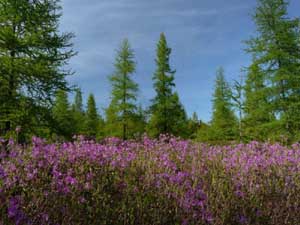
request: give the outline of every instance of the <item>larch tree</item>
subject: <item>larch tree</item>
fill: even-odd
[[[121,137],[123,136],[122,131],[122,126],[121,119],[119,118],[117,109],[115,104],[114,101],[111,101],[109,105],[105,110],[105,132],[104,132],[106,137]]]
[[[257,64],[252,64],[248,69],[247,77],[244,88],[245,93],[244,112],[244,116],[243,120],[245,127],[245,133],[246,139],[251,140],[260,140],[262,141],[266,139],[270,133],[273,133],[272,128],[276,122],[275,114],[273,112],[272,107],[270,103],[270,99],[271,88],[267,86],[265,74],[260,68]]]
[[[238,117],[238,125],[239,141],[242,141],[244,138],[244,122],[243,118],[244,114],[244,84],[243,77],[241,74],[239,82],[238,80],[234,80],[234,82],[232,86],[231,87],[231,96],[233,108],[237,113]]]
[[[300,27],[299,18],[292,19],[288,17],[287,7],[289,2],[282,0],[258,0],[258,5],[253,17],[257,28],[257,37],[253,37],[247,42],[248,46],[247,51],[252,54],[254,59],[253,64],[257,65],[264,76],[264,84],[269,88],[268,97],[268,103],[272,106],[268,114],[274,114],[279,122],[277,127],[273,128],[277,130],[281,130],[281,134],[291,138],[300,131],[300,124],[299,120],[300,104],[300,44],[299,40],[300,34]]]
[[[18,0],[0,0],[0,105],[0,125],[1,133],[7,133],[15,126],[19,125],[24,128],[28,127],[32,128],[32,117],[39,118],[38,127],[43,119],[41,107],[49,109],[54,96],[57,90],[67,90],[68,86],[65,77],[72,73],[64,68],[69,59],[75,54],[72,48],[71,40],[74,34],[70,33],[63,33],[59,32],[58,26],[61,15],[61,8],[58,0],[42,0],[38,1]]]
[[[213,97],[213,112],[211,124],[212,133],[214,134],[212,138],[215,141],[227,141],[234,140],[237,136],[237,119],[232,108],[231,94],[231,90],[229,85],[225,79],[224,73],[224,69],[222,67],[217,70],[217,73],[215,83],[215,89]]]
[[[136,68],[136,64],[134,58],[134,52],[131,47],[129,42],[126,38],[122,43],[116,57],[115,62],[115,69],[114,74],[110,77],[110,81],[112,86],[111,101],[111,110],[113,107],[116,119],[110,121],[112,125],[117,127],[121,126],[122,133],[121,137],[125,140],[132,136],[132,127],[130,127],[130,123],[137,111],[136,101],[137,99],[138,85],[133,81],[132,76]]]

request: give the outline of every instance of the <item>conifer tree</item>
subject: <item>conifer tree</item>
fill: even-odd
[[[131,127],[132,132],[131,132],[134,138],[139,138],[145,133],[146,121],[146,113],[143,109],[141,105],[137,107],[137,109],[136,113],[133,114],[131,120],[129,124],[130,129]]]
[[[76,134],[79,134],[84,132],[84,128],[85,114],[83,107],[83,104],[82,93],[80,89],[81,88],[77,88],[75,92],[75,100],[72,106],[72,110],[74,122],[75,130],[76,130]]]
[[[105,136],[108,137],[122,137],[122,124],[117,112],[116,105],[112,100],[110,104],[106,109],[105,112],[106,116],[105,125]]]
[[[174,92],[173,96],[172,94],[171,103],[172,104],[171,111],[171,119],[170,117],[171,125],[170,134],[171,134],[185,138],[189,137],[188,124],[188,120],[186,112],[183,105],[182,104],[179,99],[179,96],[177,92]]]
[[[264,83],[269,90],[267,100],[272,107],[267,115],[272,114],[279,118],[280,126],[274,127],[274,129],[279,130],[291,137],[300,131],[299,115],[300,107],[300,75],[299,71],[300,65],[300,44],[299,40],[300,32],[299,18],[293,19],[289,19],[287,10],[288,2],[284,0],[258,0],[258,5],[254,17],[257,28],[258,36],[247,41],[248,47],[248,51],[253,55],[254,59],[253,64],[256,64],[264,75]]]
[[[188,123],[188,130],[187,128],[188,133],[188,137],[192,139],[195,139],[197,136],[198,129],[200,128],[200,119],[199,121],[198,116],[196,112],[193,113],[191,118],[189,118]]]
[[[75,100],[73,106],[74,111],[84,113],[83,107],[83,103],[82,92],[80,88],[77,88],[75,91]]]
[[[134,131],[135,136],[141,136],[145,133],[146,125],[147,125],[146,118],[146,113],[142,106],[140,105],[137,110],[136,117],[135,115],[134,121],[135,133]]]
[[[46,118],[39,118],[44,113],[40,113],[40,109],[47,107],[49,109],[50,102],[58,89],[67,90],[67,84],[65,77],[72,73],[62,68],[74,54],[70,41],[74,34],[68,33],[61,34],[58,29],[58,25],[61,15],[59,2],[55,0],[30,1],[26,0],[0,0],[0,7],[0,88],[0,128],[5,133],[12,129],[14,125],[26,126],[34,120],[26,119],[28,114],[40,120]],[[34,119],[35,124],[41,124],[38,120]],[[31,112],[37,113],[33,116]]]
[[[68,97],[66,91],[62,90],[59,90],[58,92],[57,90],[55,102],[52,110],[53,114],[53,117],[55,121],[55,125],[57,134],[68,139],[70,139],[74,133],[73,119],[72,116],[69,103],[68,101]]]
[[[213,135],[212,139],[219,141],[227,141],[236,139],[237,119],[232,109],[231,96],[231,90],[228,83],[226,82],[224,74],[224,70],[222,67],[217,70],[215,85],[215,90],[213,98],[213,114],[211,123],[211,127]]]
[[[87,105],[87,107],[85,119],[85,133],[88,137],[93,138],[97,138],[97,137],[99,130],[104,128],[99,126],[102,124],[102,119],[99,115],[97,111],[97,109],[95,99],[93,94],[90,94],[88,98]]]
[[[276,120],[275,116],[273,112],[272,107],[269,100],[270,96],[271,89],[265,83],[266,79],[264,74],[257,64],[252,64],[248,69],[248,73],[247,78],[244,89],[245,91],[245,100],[244,107],[245,117],[244,115],[245,133],[247,139],[254,140],[260,140],[262,141],[266,139],[270,133],[273,133],[272,128]]]
[[[111,125],[118,127],[121,125],[122,134],[121,136],[124,140],[131,136],[132,136],[132,127],[129,126],[132,119],[136,113],[137,108],[136,103],[138,89],[138,85],[133,81],[131,77],[135,70],[136,64],[134,60],[134,53],[127,39],[125,39],[122,43],[120,48],[117,53],[115,65],[115,70],[114,74],[110,77],[110,81],[112,86],[112,93],[111,95],[112,99],[111,104],[111,108],[107,111],[109,111],[113,108],[115,114],[115,118],[111,121]]]
[[[234,80],[234,84],[231,87],[231,97],[233,104],[233,109],[237,112],[238,116],[238,125],[239,141],[243,141],[241,140],[244,139],[243,114],[244,116],[244,83],[242,75],[240,81]]]
[[[156,92],[156,97],[152,100],[152,104],[150,108],[151,117],[147,128],[148,133],[152,136],[157,137],[161,134],[167,134],[180,135],[184,128],[183,128],[186,124],[186,114],[182,105],[181,104],[177,93],[174,93],[173,89],[175,86],[174,79],[175,71],[171,69],[169,62],[171,52],[171,48],[168,47],[167,41],[165,36],[163,33],[160,35],[160,39],[157,45],[156,70],[153,77],[154,83],[154,88]]]

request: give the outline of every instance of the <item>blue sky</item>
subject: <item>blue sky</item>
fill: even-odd
[[[250,64],[250,56],[245,54],[243,41],[249,39],[250,35],[255,35],[255,27],[251,19],[252,14],[256,4],[256,0],[110,0],[62,0],[63,12],[61,23],[62,31],[74,32],[77,37],[73,40],[75,49],[79,54],[71,60],[69,66],[76,74],[68,79],[73,84],[81,87],[85,99],[90,92],[95,95],[99,112],[108,105],[110,100],[110,88],[107,76],[113,72],[113,66],[116,50],[124,38],[128,38],[136,54],[137,70],[133,77],[140,87],[139,100],[145,107],[149,105],[149,101],[155,94],[152,87],[152,76],[155,69],[155,55],[156,45],[161,31],[166,34],[169,45],[172,49],[171,62],[172,68],[177,70],[175,77],[176,85],[181,101],[190,115],[195,111],[202,120],[209,121],[212,109],[211,99],[216,69],[220,66],[224,67],[227,79],[229,83],[240,76],[242,68]],[[291,0],[289,8],[290,16],[299,16],[300,0]]]

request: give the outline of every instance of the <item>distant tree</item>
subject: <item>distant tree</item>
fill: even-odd
[[[122,131],[122,124],[117,112],[116,103],[115,105],[114,101],[111,101],[110,105],[106,108],[105,112],[106,116],[105,125],[105,136],[108,137],[121,137],[123,136]]]
[[[75,100],[73,106],[74,111],[84,113],[83,104],[82,92],[80,88],[77,88],[75,91]]]
[[[100,125],[104,123],[102,123],[102,119],[99,115],[97,111],[97,109],[95,99],[93,94],[90,94],[88,98],[87,104],[87,108],[85,118],[85,133],[88,137],[93,138],[97,138],[99,130],[100,129],[101,129]],[[103,127],[102,128],[103,130]]]
[[[123,137],[122,126],[122,122],[120,117],[118,116],[117,111],[113,102],[111,102],[111,103],[105,112],[106,114],[105,128],[105,132],[104,132],[106,137]],[[128,120],[128,137],[131,138],[137,138],[144,134],[146,125],[146,113],[141,106],[139,106],[136,112],[132,114],[131,115]]]
[[[177,92],[175,92],[172,96],[171,101],[172,105],[171,109],[172,109],[171,113],[172,112],[170,120],[172,123],[171,129],[170,130],[170,134],[174,134],[173,135],[185,138],[188,138],[189,136],[188,125],[188,118],[185,110],[183,105],[182,104],[179,99],[179,96]]]
[[[114,123],[117,128],[121,122],[122,135],[122,139],[126,139],[132,135],[132,130],[129,129],[129,124],[133,117],[135,117],[136,112],[137,108],[136,103],[138,89],[138,85],[133,81],[131,77],[135,70],[136,64],[134,60],[134,53],[127,39],[125,39],[122,43],[120,48],[117,53],[115,65],[115,70],[114,74],[110,77],[110,81],[112,86],[112,93],[111,95],[112,99],[111,103],[111,107],[113,107],[116,119],[110,122]],[[107,110],[110,111],[111,109]]]
[[[276,130],[282,130],[281,134],[285,134],[291,138],[300,131],[300,83],[300,44],[299,40],[300,32],[300,27],[299,18],[289,19],[287,10],[288,2],[284,0],[258,0],[258,5],[253,17],[256,24],[258,35],[247,42],[248,46],[247,51],[252,54],[254,59],[252,64],[258,67],[263,76],[263,84],[270,90],[266,93],[268,103],[271,107],[266,115],[272,114],[277,116],[279,126],[273,128]]]
[[[238,115],[238,131],[239,141],[242,141],[244,138],[244,128],[243,124],[244,122],[243,118],[244,114],[244,81],[242,75],[240,79],[241,80],[234,80],[234,82],[232,86],[231,87],[231,96],[233,108],[237,113]]]
[[[208,142],[210,143],[214,141],[212,137],[214,137],[213,129],[212,129],[210,125],[201,121],[200,122],[199,127],[196,134],[196,140],[202,142]]]
[[[246,82],[244,87],[245,91],[245,99],[244,108],[245,116],[244,114],[245,134],[247,139],[252,140],[266,140],[270,133],[276,132],[272,129],[274,124],[276,124],[276,120],[274,112],[270,103],[270,96],[271,88],[266,85],[266,76],[264,72],[260,68],[257,64],[252,64],[248,69],[248,73]]]
[[[72,106],[72,110],[74,123],[76,134],[80,134],[84,132],[84,128],[85,114],[83,104],[82,93],[79,87],[75,91],[75,100]]]
[[[146,113],[143,109],[142,106],[140,106],[137,108],[137,112],[133,115],[132,120],[129,126],[132,130],[134,132],[132,132],[134,136],[135,137],[137,138],[142,136],[145,132],[146,126],[147,125],[146,118]]]
[[[186,124],[186,114],[182,105],[179,100],[178,94],[173,92],[173,88],[175,87],[174,78],[175,71],[170,68],[169,60],[170,58],[171,50],[168,46],[165,35],[163,33],[160,35],[160,39],[157,45],[156,72],[153,77],[154,82],[154,86],[156,93],[156,97],[152,100],[152,104],[150,108],[150,112],[151,114],[149,123],[147,127],[147,132],[152,136],[157,137],[161,134],[165,134],[167,133],[175,135],[181,135],[181,132],[185,129],[183,128]]]
[[[53,117],[55,121],[56,133],[60,136],[64,137],[68,139],[71,139],[73,134],[74,134],[74,125],[69,103],[68,100],[68,96],[65,90],[59,90],[58,92],[57,90],[55,102],[52,110],[53,114]]]
[[[188,130],[187,128],[188,136],[189,138],[193,139],[197,138],[197,134],[199,127],[200,129],[201,122],[198,117],[197,113],[195,111],[192,115],[192,117],[188,119]]]
[[[20,125],[31,129],[35,126],[40,126],[43,120],[49,118],[43,116],[46,114],[38,109],[50,108],[50,104],[53,97],[58,89],[66,90],[68,89],[65,77],[71,74],[70,71],[63,69],[67,62],[74,54],[70,41],[74,34],[68,33],[61,34],[58,29],[59,20],[61,16],[61,9],[57,1],[0,0],[0,5],[0,105],[0,128],[5,134],[15,126]],[[32,123],[30,127],[29,123]]]
[[[212,138],[214,140],[227,141],[231,140],[235,140],[237,135],[237,119],[232,108],[231,95],[232,95],[230,87],[228,83],[226,82],[224,74],[224,70],[221,66],[217,71],[214,96],[213,97],[213,114],[211,124],[212,133],[214,134]]]

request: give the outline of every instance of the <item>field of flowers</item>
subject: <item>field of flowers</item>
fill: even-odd
[[[108,139],[102,143],[96,143],[78,138],[72,143],[48,143],[38,138],[33,138],[32,145],[25,148],[10,142],[8,155],[4,150],[0,153],[0,224],[6,225],[15,224],[64,224],[68,225],[77,224],[101,225],[136,224],[152,225],[159,224],[169,225],[183,224],[200,225],[204,224],[225,225],[245,224],[270,225],[300,224],[300,145],[296,144],[288,148],[275,144],[252,143],[227,146],[209,146],[163,136],[158,140],[152,140],[146,137],[138,142],[124,142],[114,138]]]

